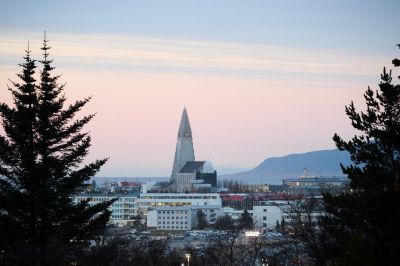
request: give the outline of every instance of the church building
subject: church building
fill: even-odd
[[[217,174],[208,161],[195,161],[195,158],[193,144],[192,132],[186,108],[184,108],[181,119],[179,128],[172,172],[170,182],[170,188],[171,192],[183,193],[200,191],[210,192],[211,187],[216,187],[217,179]]]

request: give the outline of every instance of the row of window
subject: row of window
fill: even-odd
[[[133,220],[135,219],[135,215],[126,215],[112,214],[111,217],[111,219],[120,219]]]
[[[143,204],[141,201],[140,205],[143,206],[153,206],[151,207],[160,206],[187,206],[192,205],[191,202],[157,202],[159,203],[152,202],[148,203],[144,202]]]
[[[79,201],[81,202],[87,200],[89,198],[90,198],[92,202],[101,202],[108,201],[116,198],[114,197],[92,197],[94,198],[86,197],[79,197],[78,200]],[[126,197],[122,198],[118,198],[116,202],[135,202],[135,198],[131,198]]]
[[[217,199],[217,196],[141,196],[141,199]]]
[[[187,211],[158,211],[158,214],[171,214],[169,213],[174,214],[186,214],[189,212]]]
[[[159,226],[158,229],[179,229],[177,230],[182,229],[188,229],[188,226]]]
[[[135,208],[135,204],[128,204],[124,203],[126,204],[120,203],[114,203],[110,206],[117,208]]]
[[[175,216],[161,216],[163,217],[159,217],[159,219],[175,219]],[[182,216],[180,217],[176,216],[176,219],[188,219],[188,216]]]
[[[170,224],[183,224],[181,225],[185,224],[189,224],[188,223],[187,221],[183,222],[178,222],[178,221],[175,223],[173,220],[171,223],[168,221],[163,221],[162,224],[168,224],[166,225]],[[162,222],[158,223],[161,224],[161,223]]]

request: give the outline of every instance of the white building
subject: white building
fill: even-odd
[[[205,215],[205,217],[208,223],[211,224],[215,223],[217,217],[221,215],[221,206],[203,205],[191,205],[187,206],[159,206],[152,210],[149,210],[147,216],[147,227],[156,229],[162,231],[182,231],[191,230],[196,227],[198,223],[197,216],[197,212],[202,211]]]
[[[156,187],[156,184],[159,182],[153,181],[147,181],[149,182],[142,183],[141,188],[141,193],[146,193],[150,190]]]
[[[147,224],[148,228],[154,227],[158,230],[166,230],[171,231],[169,230],[176,231],[191,230],[191,221],[192,221],[190,208],[187,206],[171,207],[173,206],[162,206],[148,212],[147,220]]]
[[[262,229],[272,229],[276,228],[276,224],[277,220],[280,223],[282,219],[282,214],[281,205],[273,202],[265,201],[259,201],[261,202],[257,202],[257,204],[253,206],[253,220],[255,227],[255,228]]]
[[[260,201],[253,206],[253,210],[248,210],[248,213],[252,216],[254,225],[256,229],[274,229],[276,226],[276,221],[281,222],[282,216],[281,203],[270,202],[266,201]],[[230,216],[234,221],[238,221],[242,216],[244,210],[239,210],[229,207],[222,207],[222,214]]]
[[[134,194],[94,194],[89,193],[83,194],[74,195],[73,199],[75,204],[89,199],[89,205],[92,206],[99,203],[112,200],[118,198],[109,208],[111,215],[109,223],[119,226],[124,226],[132,224],[135,220],[136,216],[139,214],[138,211],[137,201],[138,197]]]
[[[190,207],[192,214],[192,227],[196,227],[198,223],[197,214],[198,211],[202,211],[205,215],[205,218],[208,224],[213,224],[215,223],[217,218],[222,215],[222,212],[221,205],[192,205],[194,206],[190,206]]]
[[[148,227],[157,227],[157,217],[152,211],[159,207],[169,207],[202,206],[207,217],[209,223],[214,223],[216,218],[211,212],[214,212],[207,206],[217,206],[216,209],[221,208],[222,202],[218,193],[190,193],[186,194],[166,193],[152,193],[136,194],[106,194],[85,193],[74,195],[74,202],[77,203],[90,199],[89,204],[92,206],[99,203],[112,200],[118,198],[109,208],[111,212],[110,223],[119,226],[124,226],[129,225],[136,221],[136,216],[140,215],[147,220]]]
[[[168,206],[180,206],[203,205],[215,205],[222,206],[222,201],[218,193],[168,193],[147,193],[145,194],[141,194],[137,201],[139,210],[141,214],[146,215],[148,211],[157,207]]]
[[[227,215],[231,217],[232,219],[232,220],[236,221],[240,219],[241,218],[244,211],[245,210],[238,210],[231,207],[223,207],[222,210],[223,215]],[[248,211],[249,213],[252,211]]]
[[[298,222],[317,222],[319,218],[325,214],[324,208],[322,202],[322,196],[318,197],[311,197],[304,199],[295,200],[290,202],[286,205],[281,205],[282,215],[283,219],[284,219],[288,226],[293,225]]]

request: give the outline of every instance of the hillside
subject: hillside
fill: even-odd
[[[343,152],[336,149],[334,150],[323,150],[297,154],[292,154],[281,157],[273,157],[265,159],[262,163],[249,171],[226,175],[219,176],[219,179],[237,179],[252,183],[275,183],[280,181],[285,178],[292,178],[301,176],[306,168],[308,171],[309,175],[316,176],[334,176],[343,175],[340,168],[340,163],[347,165],[351,164],[350,156],[347,152]]]

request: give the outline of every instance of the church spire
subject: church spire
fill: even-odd
[[[178,134],[178,138],[181,137],[190,137],[192,136],[192,132],[191,129],[187,112],[186,107],[185,107],[183,111],[179,128]]]
[[[186,107],[185,107],[182,114],[179,128],[178,133],[177,142],[174,161],[171,177],[171,182],[175,182],[178,173],[186,163],[186,162],[195,160],[193,145],[192,132],[187,112]]]

